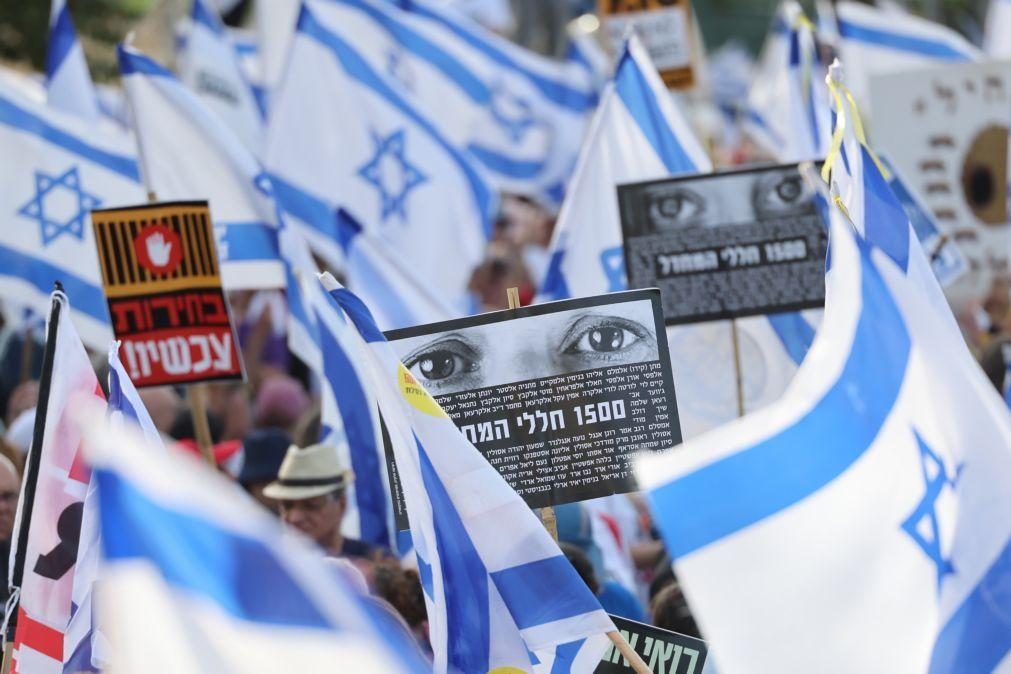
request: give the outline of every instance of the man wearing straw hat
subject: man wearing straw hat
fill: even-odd
[[[342,466],[335,447],[331,445],[317,444],[301,448],[294,444],[289,447],[279,470],[277,479],[263,489],[263,495],[279,502],[281,519],[317,542],[332,557],[360,558],[373,560],[384,556],[381,550],[362,541],[344,537],[341,532],[341,525],[346,508],[346,487],[353,478],[353,473]]]

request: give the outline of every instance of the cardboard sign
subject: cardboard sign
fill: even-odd
[[[395,352],[416,379],[431,393],[460,429],[532,508],[588,499],[636,490],[630,461],[637,451],[663,451],[681,442],[672,372],[657,290],[645,290],[549,303],[394,331],[386,334]]]
[[[667,325],[690,323],[815,308],[824,305],[824,268],[828,236],[812,199],[813,195],[794,164],[714,174],[700,175],[618,186],[618,193],[623,233],[626,269],[630,287],[660,287]]]
[[[629,30],[634,28],[658,69],[665,84],[670,88],[688,88],[694,83],[692,64],[692,29],[691,8],[688,0],[598,0],[598,9],[608,41],[611,45],[613,53],[619,54]]]
[[[136,387],[243,378],[242,366],[226,300],[222,288],[219,267],[207,202],[177,202],[93,211],[92,218],[104,288],[116,338],[122,341],[120,354]]]
[[[631,646],[640,655],[653,674],[701,674],[708,652],[706,641],[611,615],[617,629]],[[605,653],[599,666],[594,670],[595,674],[627,674],[632,671],[629,665],[616,647],[611,644]]]
[[[1011,227],[1008,216],[1008,138],[1011,121],[1011,62],[948,65],[935,68],[876,76],[869,81],[873,116],[870,121],[871,143],[885,155],[924,203],[944,234],[954,239],[968,260],[969,272],[956,284],[966,297],[977,299],[988,291],[993,278],[1006,275],[1011,265]]]

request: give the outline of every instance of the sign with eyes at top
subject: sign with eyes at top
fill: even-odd
[[[429,391],[458,427],[531,507],[542,507],[635,490],[629,463],[635,452],[665,450],[682,442],[673,379],[658,290],[650,289],[555,302],[387,332],[387,339],[412,376]]]
[[[619,186],[618,193],[629,287],[657,287],[661,289],[664,319],[668,325],[682,324],[817,308],[824,305],[824,281],[827,234],[809,189],[795,164],[660,180]]]

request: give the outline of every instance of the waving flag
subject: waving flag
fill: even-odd
[[[435,401],[396,358],[363,302],[326,274],[322,278],[333,299],[332,310],[353,323],[361,336],[354,357],[367,361],[371,382],[388,428],[405,499],[428,613],[429,633],[434,653],[434,671],[441,674],[448,672],[532,672],[537,664],[554,673],[588,674],[596,668],[606,644],[606,634],[615,627],[544,528],[534,513],[458,429]],[[502,529],[502,522],[509,522],[508,532]]]
[[[71,618],[73,584],[84,499],[90,476],[80,453],[80,431],[71,416],[74,407],[89,399],[93,405],[104,407],[104,397],[83,345],[75,330],[70,316],[68,300],[61,290],[52,294],[52,307],[47,326],[47,339],[33,441],[28,455],[23,487],[14,526],[16,538],[12,546],[9,584],[14,602],[8,614],[13,632],[12,672],[24,674],[63,674],[64,636]]]
[[[370,606],[326,565],[322,553],[302,539],[283,531],[279,522],[256,505],[231,482],[182,454],[150,451],[136,435],[116,431],[96,422],[87,427],[87,445],[99,496],[103,555],[103,619],[114,639],[109,672],[229,672],[326,671],[336,666],[359,673],[420,673],[426,670],[412,641],[380,618],[381,609]]]
[[[124,206],[146,200],[132,148],[120,138],[107,135],[102,130],[75,117],[32,103],[0,84],[0,165],[0,208],[7,224],[0,228],[0,294],[25,304],[42,316],[48,313],[53,282],[59,280],[74,299],[73,318],[86,344],[104,350],[111,338],[107,306],[102,287],[89,212],[94,208]]]
[[[196,93],[197,97],[232,130],[250,150],[257,154],[262,147],[265,130],[264,113],[242,68],[236,47],[226,31],[215,9],[208,0],[193,0],[189,27],[184,48],[178,56],[178,71],[180,80]]]
[[[462,35],[433,20],[450,10],[382,0],[337,0],[317,7],[318,20],[340,37],[364,61],[412,105],[433,121],[447,138],[481,164],[497,187],[503,191],[524,194],[555,206],[574,163],[587,120],[596,103],[596,93],[587,69],[578,63],[544,64],[539,56],[525,55],[533,64],[494,58],[504,40],[474,24],[471,31]]]
[[[50,30],[46,58],[46,66],[48,101],[51,106],[75,115],[90,123],[99,121],[100,111],[98,97],[92,82],[81,44],[78,38],[72,17],[66,0],[52,0],[50,20]]]
[[[266,153],[266,166],[276,178],[275,187],[284,207],[304,229],[312,245],[338,265],[342,259],[333,214],[337,206],[345,207],[368,232],[384,240],[390,250],[409,260],[414,273],[428,284],[430,290],[461,310],[469,307],[466,288],[471,271],[481,260],[497,206],[493,192],[475,165],[438,132],[431,122],[407,102],[340,37],[316,18],[326,3],[311,1],[303,3],[285,77],[273,100]]]
[[[1007,39],[1011,31],[1011,0],[990,0],[988,12],[986,18],[984,37],[984,49],[988,56],[994,59],[1004,59],[1011,58],[1011,40]]]
[[[618,65],[614,82],[606,88],[585,142],[555,228],[549,271],[539,294],[545,299],[560,299],[623,290],[627,287],[622,248],[622,238],[616,191],[618,184],[662,178],[675,174],[712,171],[711,163],[659,76],[647,53],[634,35],[626,44]]]
[[[859,100],[865,101],[869,77],[874,74],[915,69],[944,63],[982,61],[982,53],[956,32],[944,26],[910,14],[885,10],[848,0],[842,0],[835,5],[840,37],[840,56],[852,75],[850,85]]]
[[[257,288],[284,287],[285,281],[279,258],[274,206],[257,188],[256,180],[262,171],[225,122],[214,115],[170,73],[154,61],[129,47],[119,47],[120,68],[135,117],[138,139],[141,148],[146,182],[161,201],[205,199],[209,201],[224,283],[227,288]]]
[[[1011,417],[957,335],[937,328],[936,314],[921,286],[880,249],[857,236],[838,210],[833,208],[832,258],[824,325],[793,384],[780,402],[658,458],[643,458],[636,467],[693,612],[708,639],[721,645],[714,653],[721,673],[775,671],[787,674],[820,670],[907,673],[1003,671],[1009,661],[1011,637],[1006,609],[1011,596]],[[786,633],[792,636],[790,649],[775,644]]]

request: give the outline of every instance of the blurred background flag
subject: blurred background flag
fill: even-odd
[[[93,421],[86,428],[89,457],[99,492],[103,552],[102,617],[116,643],[108,672],[276,672],[279,666],[294,671],[324,671],[337,663],[351,671],[367,673],[418,673],[426,671],[417,649],[407,634],[388,628],[383,609],[361,597],[324,560],[323,555],[300,538],[283,532],[280,524],[231,483],[183,454],[149,451],[137,435],[113,432],[107,424]]]
[[[333,299],[332,311],[345,315],[358,329],[360,352],[369,363],[374,389],[390,435],[409,518],[428,615],[435,672],[542,671],[556,673],[588,674],[594,671],[607,644],[606,633],[615,630],[612,622],[533,512],[458,429],[436,402],[399,362],[361,300],[324,273],[322,281]],[[505,536],[501,522],[511,523]]]
[[[243,69],[235,43],[229,35],[210,0],[193,0],[184,46],[178,55],[177,64],[179,79],[191,89],[203,103],[227,125],[255,155],[261,150],[265,131],[265,114]]]
[[[6,159],[0,165],[0,207],[7,215],[9,225],[0,228],[0,296],[11,297],[42,315],[49,313],[49,296],[54,280],[60,280],[75,300],[71,310],[82,339],[92,348],[104,350],[112,337],[106,301],[104,297],[89,214],[92,209],[138,204],[146,201],[132,144],[84,121],[22,97],[11,88],[0,83],[0,155]]]
[[[266,157],[281,202],[304,231],[312,246],[333,265],[343,261],[332,213],[337,206],[346,208],[369,232],[382,239],[392,251],[409,261],[413,272],[428,284],[428,290],[464,312],[471,308],[466,288],[471,270],[481,260],[497,207],[496,195],[478,168],[440,133],[427,117],[410,105],[341,38],[318,19],[315,13],[326,10],[327,3],[304,2],[284,79],[272,102]]]
[[[99,100],[92,82],[83,50],[66,0],[52,0],[51,8],[49,41],[46,56],[46,67],[48,102],[53,107],[78,116],[87,122],[94,123],[98,121],[100,116]]]
[[[936,328],[936,315],[922,288],[877,247],[859,238],[837,207],[833,209],[831,239],[832,261],[823,327],[791,387],[777,404],[688,443],[679,452],[641,459],[636,468],[693,611],[708,640],[720,645],[714,652],[720,672],[807,672],[831,662],[838,671],[941,672],[989,672],[1008,665],[1011,640],[1006,607],[1011,599],[1011,416],[956,334]],[[790,649],[776,643],[785,634],[793,635]]]
[[[119,49],[119,63],[134,119],[146,185],[162,201],[207,199],[209,203],[224,286],[229,289],[284,287],[285,281],[279,258],[274,205],[257,189],[256,180],[262,172],[257,162],[225,121],[217,117],[168,71],[156,62],[130,47],[122,45]]]
[[[996,59],[1006,59],[1011,58],[1011,20],[1011,0],[990,0],[989,8],[987,13],[984,34],[984,49],[989,57]]]

